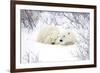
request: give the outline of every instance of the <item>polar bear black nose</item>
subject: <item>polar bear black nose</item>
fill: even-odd
[[[53,41],[51,44],[55,44]]]
[[[62,38],[61,40],[60,38],[60,42],[63,42]]]

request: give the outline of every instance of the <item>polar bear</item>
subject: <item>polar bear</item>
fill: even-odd
[[[55,44],[55,42],[58,37],[59,31],[57,27],[56,26],[48,25],[46,26],[41,29],[40,30],[37,37],[37,41],[42,43],[49,44]]]
[[[64,45],[70,45],[75,44],[76,40],[76,37],[73,31],[72,33],[72,30],[67,30],[69,29],[65,30],[67,29],[63,30],[60,30],[59,35],[55,43],[57,44]]]
[[[40,30],[38,34],[37,41],[42,43],[49,44],[55,45],[53,44],[58,45],[71,45],[75,43],[76,42],[76,38],[74,33],[72,31],[66,30],[60,30],[64,28],[60,28],[56,26],[48,25],[46,26],[41,29]]]

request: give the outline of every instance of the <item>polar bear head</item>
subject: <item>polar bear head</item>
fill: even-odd
[[[56,39],[56,44],[65,45],[71,45],[75,43],[76,41],[76,37],[74,33],[74,32],[67,30],[65,31],[60,32],[60,33],[57,40]]]

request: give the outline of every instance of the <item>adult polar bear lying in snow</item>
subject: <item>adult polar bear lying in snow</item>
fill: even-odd
[[[55,45],[53,44],[57,45],[55,44],[66,45],[70,45],[75,43],[76,39],[75,35],[72,31],[66,30],[64,30],[56,26],[48,25],[44,27],[39,31],[37,38],[37,41],[43,43],[48,44],[52,44]]]

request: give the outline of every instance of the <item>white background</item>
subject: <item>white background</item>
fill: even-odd
[[[10,73],[10,0],[0,0],[0,73]],[[97,68],[92,68],[76,69],[70,69],[66,70],[68,69],[62,70],[57,70],[47,71],[33,72],[36,73],[52,73],[50,72],[55,73],[99,73],[100,71],[100,52],[99,54],[100,50],[100,45],[99,47],[100,40],[99,42],[100,38],[98,38],[97,41]],[[100,37],[99,30],[100,32],[100,0],[36,0],[38,1],[42,1],[53,2],[64,3],[83,4],[93,5],[97,5],[97,32],[98,36],[96,37]]]

